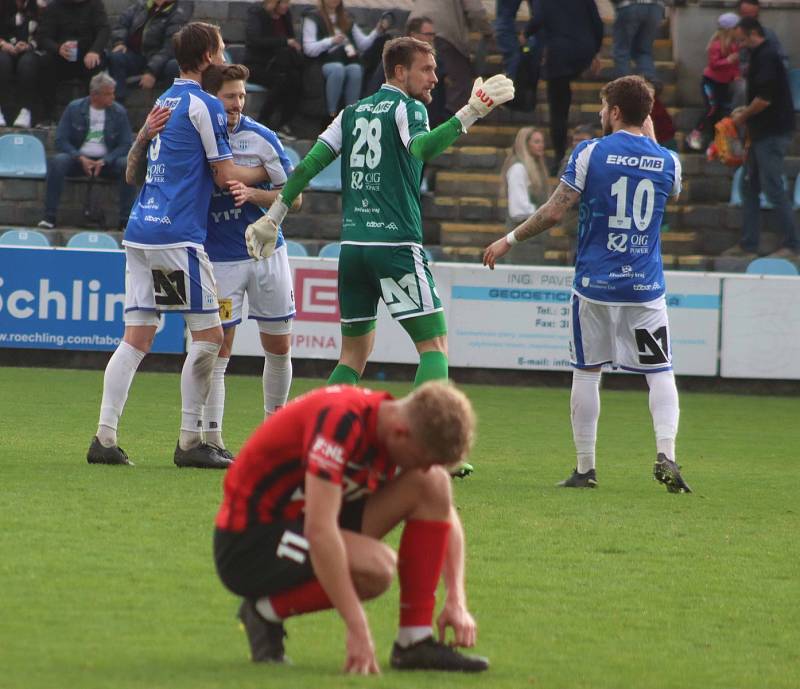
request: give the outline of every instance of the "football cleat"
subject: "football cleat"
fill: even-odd
[[[489,669],[489,661],[486,657],[464,654],[445,644],[438,642],[432,637],[428,637],[406,647],[402,647],[395,643],[392,649],[390,660],[391,667],[397,670],[425,670],[459,672],[481,672]]]
[[[669,493],[691,493],[692,491],[681,475],[680,470],[680,466],[673,461],[669,459],[662,453],[658,453],[653,469],[653,475],[655,480],[665,485]]]
[[[238,617],[247,635],[250,648],[250,655],[252,662],[283,663],[291,663],[285,655],[283,639],[287,636],[283,624],[268,621],[259,614],[253,601],[244,599],[239,609]]]
[[[195,468],[218,469],[226,469],[233,463],[232,460],[223,456],[213,447],[205,443],[200,443],[199,445],[187,450],[181,449],[179,443],[176,447],[174,455],[174,463],[180,468],[192,467]]]
[[[230,460],[234,460],[234,455],[226,448],[220,446],[215,443],[208,443],[208,445],[216,451],[222,457]]]
[[[452,478],[457,478],[462,479],[467,477],[474,473],[474,468],[472,464],[465,462],[459,466],[451,471],[450,474]]]
[[[122,465],[134,466],[133,462],[129,459],[127,454],[118,446],[106,447],[102,445],[97,436],[95,436],[87,453],[87,462],[91,464]]]
[[[576,467],[570,477],[565,480],[558,483],[557,486],[561,487],[578,488],[596,488],[598,485],[595,468],[593,468],[583,474],[578,472]]]

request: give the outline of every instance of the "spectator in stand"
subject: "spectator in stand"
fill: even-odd
[[[264,0],[260,3],[251,5],[248,10],[248,18],[245,38],[246,48],[245,63],[250,71],[250,81],[270,89],[257,119],[266,126],[270,126],[288,139],[294,139],[289,123],[294,116],[302,90],[302,72],[303,68],[302,45],[296,40],[288,0]],[[275,123],[269,122],[277,111]]]
[[[326,102],[329,116],[333,119],[342,107],[356,102],[360,97],[363,79],[363,68],[359,60],[359,51],[363,52],[369,49],[378,37],[385,32],[385,25],[382,20],[368,35],[364,33],[345,10],[342,0],[318,0],[318,9],[305,15],[302,25],[302,45],[304,54],[310,58],[321,61],[326,93]]]
[[[738,4],[738,13],[740,18],[752,18],[760,21],[760,0],[740,0]],[[787,54],[774,31],[763,24],[765,39],[775,47],[788,70],[789,63]],[[732,100],[733,107],[738,107],[746,103],[746,84],[743,79],[734,83],[734,94]],[[741,46],[739,63],[741,75],[746,78],[750,57],[750,50],[745,46]]]
[[[103,0],[54,0],[44,11],[38,35],[39,50],[44,51],[43,75],[50,81],[43,93],[46,120],[51,121],[55,113],[57,83],[70,79],[79,79],[86,83],[101,69],[102,56],[110,38],[110,27]]]
[[[513,148],[504,161],[501,172],[501,196],[507,198],[508,227],[514,227],[532,215],[549,197],[550,189],[545,153],[545,145],[543,132],[533,127],[525,127],[520,129],[515,138]]]
[[[778,224],[785,232],[783,246],[771,255],[775,257],[796,258],[799,243],[790,202],[783,185],[784,160],[790,145],[794,128],[794,111],[787,70],[775,44],[766,40],[764,29],[755,18],[740,19],[737,29],[737,39],[750,50],[750,61],[747,77],[747,106],[734,112],[732,119],[737,126],[745,125],[750,139],[743,192],[742,237],[740,243],[724,252],[725,256],[755,257],[759,250],[760,192],[764,193],[778,218]]]
[[[714,137],[714,125],[732,110],[733,83],[740,78],[739,61],[739,47],[735,34],[739,18],[735,13],[727,12],[718,17],[718,28],[711,38],[707,46],[708,62],[703,72],[702,85],[702,92],[705,103],[705,110],[696,126],[687,138],[687,145],[694,151],[704,150]]]
[[[661,145],[669,149],[677,152],[677,144],[675,140],[676,128],[671,116],[661,100],[661,95],[663,91],[663,83],[659,80],[648,80],[653,92],[653,106],[651,112],[651,117],[657,142]]]
[[[512,80],[516,80],[522,54],[519,36],[516,26],[516,19],[522,0],[496,0],[495,38],[497,46],[502,55],[504,71]],[[527,0],[531,16],[533,13],[533,0]]]
[[[572,131],[570,138],[570,147],[566,152],[560,163],[556,177],[560,179],[566,169],[570,156],[579,143],[595,138],[595,127],[589,124],[582,124],[575,127]]]
[[[190,18],[191,13],[177,0],[137,0],[123,12],[111,34],[112,50],[108,55],[109,73],[116,82],[116,97],[119,102],[124,102],[127,90],[126,79],[133,75],[140,75],[139,86],[144,89],[152,89],[157,81],[162,79],[171,82],[179,75],[179,68],[174,56],[172,37]]]
[[[571,82],[576,79],[590,66],[596,75],[600,66],[598,55],[601,48],[604,29],[595,0],[534,0],[533,16],[526,29],[526,35],[542,36],[545,41],[544,77],[547,81],[547,95],[550,114],[550,138],[555,154],[551,172],[554,176],[566,150],[569,112],[571,101]]]
[[[632,73],[630,66],[632,60],[635,64],[635,71],[648,79],[653,79],[656,75],[653,53],[653,44],[664,18],[665,9],[663,0],[611,0],[615,8],[615,19],[613,27],[613,42],[614,76],[618,78]]]
[[[474,79],[476,75],[470,56],[469,31],[481,32],[484,40],[492,44],[494,40],[492,29],[481,0],[414,0],[409,21],[419,17],[428,17],[436,28],[435,44],[437,61],[442,60],[447,68],[445,87],[446,107],[449,115],[455,114],[469,99]]]
[[[46,201],[44,218],[37,226],[46,229],[53,229],[57,223],[57,212],[66,176],[100,177],[119,180],[120,225],[124,228],[137,190],[126,183],[125,174],[128,153],[133,141],[131,124],[125,108],[115,101],[115,82],[107,73],[101,72],[90,79],[90,96],[71,101],[65,110],[58,125],[55,143],[58,152],[49,160],[46,184]]]
[[[39,20],[39,10],[36,0],[0,0],[0,98],[12,94],[11,81],[16,70],[16,92],[21,108],[12,126],[22,128],[29,128],[31,124],[33,105],[36,95],[36,90],[39,79],[39,59],[36,53],[37,44],[35,34]],[[8,125],[0,107],[0,128]]]

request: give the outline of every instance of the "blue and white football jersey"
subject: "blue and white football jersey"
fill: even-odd
[[[245,239],[245,231],[248,225],[262,217],[265,211],[254,204],[246,203],[240,208],[235,208],[233,196],[226,190],[215,188],[208,213],[208,233],[204,247],[212,262],[239,261],[249,259]],[[249,167],[263,166],[269,176],[269,181],[257,186],[265,190],[282,188],[292,171],[292,166],[276,133],[249,117],[242,115],[236,128],[230,135],[230,143],[235,163],[240,166]],[[276,248],[285,244],[283,234],[279,230]]]
[[[603,303],[621,304],[650,302],[662,296],[665,292],[660,243],[660,229],[668,197],[679,193],[681,185],[681,165],[676,155],[645,136],[619,131],[611,135],[581,143],[575,148],[561,181],[580,193],[578,241],[573,290],[586,299]]]
[[[144,184],[132,208],[124,238],[124,244],[143,247],[157,246],[166,247],[194,246],[201,248],[205,240],[209,204],[214,184],[209,164],[233,157],[228,142],[226,114],[220,101],[202,90],[199,84],[192,80],[176,79],[173,85],[157,99],[156,104],[170,109],[172,113],[163,131],[152,140],[148,149],[147,172]]]

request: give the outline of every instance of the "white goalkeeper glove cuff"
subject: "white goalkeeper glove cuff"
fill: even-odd
[[[245,234],[245,239],[249,255],[258,260],[269,258],[274,251],[280,225],[289,211],[280,194],[270,207],[267,213],[258,220],[247,227]]]

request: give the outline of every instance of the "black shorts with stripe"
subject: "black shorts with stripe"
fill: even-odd
[[[216,528],[214,535],[214,556],[217,572],[224,585],[234,594],[247,598],[258,598],[282,592],[313,579],[314,574],[304,533],[304,523],[302,519],[252,525],[240,533]],[[339,522],[340,529],[361,532],[366,497],[355,501],[344,503],[340,511]]]

